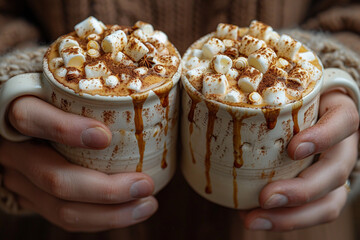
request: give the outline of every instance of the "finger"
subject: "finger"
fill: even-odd
[[[296,160],[301,159],[314,154],[322,152],[357,131],[359,124],[359,116],[355,104],[351,98],[344,94],[336,91],[322,95],[320,103],[320,120],[313,126],[300,132],[299,134],[295,135],[288,145],[288,153],[291,158]]]
[[[29,96],[25,96],[14,101],[9,110],[9,120],[13,127],[23,134],[34,137],[50,140],[56,142],[79,147],[101,149],[107,147],[111,140],[111,133],[107,127],[104,124],[93,119],[87,118],[73,114],[67,113],[37,98]]]
[[[245,227],[252,230],[262,230],[285,231],[304,228],[333,221],[339,216],[346,202],[347,196],[347,191],[344,186],[343,186],[330,193],[325,197],[305,205],[299,207],[285,208],[279,208],[267,210],[261,209],[257,209],[251,212],[246,216],[245,223]]]
[[[259,199],[261,206],[265,209],[275,208],[285,206],[296,206],[301,205],[322,197],[345,183],[349,176],[356,162],[357,156],[357,152],[358,134],[356,133],[341,142],[322,154],[318,161],[306,169],[297,177],[292,179],[276,181],[269,184],[262,190]]]
[[[92,204],[65,201],[54,197],[42,191],[32,184],[24,177],[13,171],[7,173],[5,178],[6,186],[19,195],[19,202],[22,207],[37,212],[55,224],[60,226],[65,229],[71,231],[99,231],[108,229],[125,227],[143,221],[151,216],[157,209],[158,205],[156,200],[152,197],[142,199],[133,201],[123,204],[110,205]]]
[[[154,190],[154,183],[150,177],[142,173],[124,173],[109,175],[90,169],[69,163],[64,158],[51,148],[43,144],[34,144],[30,142],[20,144],[8,142],[3,147],[7,148],[9,153],[3,160],[4,165],[21,173],[28,178],[31,182],[44,191],[52,195],[62,199],[74,201],[97,203],[121,203],[130,201],[134,199],[150,196]],[[21,145],[22,151],[17,151]]]

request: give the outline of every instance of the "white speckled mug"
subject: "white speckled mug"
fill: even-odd
[[[287,154],[286,147],[294,134],[315,124],[318,117],[319,99],[322,92],[334,87],[344,87],[359,107],[359,89],[349,74],[340,69],[323,69],[323,76],[316,84],[310,93],[298,101],[278,107],[258,108],[231,106],[206,98],[194,88],[185,75],[182,75],[182,84],[184,88],[182,95],[182,115],[181,119],[182,155],[181,167],[186,180],[195,191],[205,198],[213,202],[227,207],[239,209],[249,209],[259,206],[259,194],[262,188],[269,182],[282,179],[292,178],[297,175],[312,162],[313,156],[297,161],[292,161]],[[191,53],[191,46],[184,55],[183,60]],[[207,40],[203,38],[193,44]]]
[[[112,140],[109,147],[103,150],[93,150],[67,146],[62,144],[53,143],[54,147],[71,162],[107,173],[132,172],[137,171],[146,173],[154,180],[156,193],[170,181],[175,171],[177,130],[179,107],[179,95],[178,82],[180,78],[181,64],[171,80],[160,86],[148,91],[127,96],[106,96],[83,94],[79,95],[72,90],[59,83],[53,76],[48,67],[48,61],[45,56],[43,63],[43,74],[35,73],[18,75],[7,81],[2,87],[0,94],[0,133],[4,138],[14,141],[21,141],[29,138],[20,134],[9,125],[6,119],[6,114],[8,107],[13,100],[23,95],[34,95],[65,111],[95,119],[105,123],[112,132]]]

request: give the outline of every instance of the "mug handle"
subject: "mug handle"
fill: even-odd
[[[358,110],[358,113],[360,113],[360,93],[359,88],[353,78],[346,72],[340,69],[334,68],[328,68],[324,70],[324,83],[320,93],[322,93],[332,88],[340,87],[345,88],[349,96],[352,98],[356,105]]]
[[[0,90],[0,134],[6,139],[12,141],[24,141],[30,139],[31,137],[23,135],[10,125],[7,116],[8,109],[11,103],[17,98],[27,95],[32,95],[40,98],[45,100],[45,90],[43,86],[41,73],[28,73],[26,74],[21,74],[13,77],[3,84],[2,88]]]

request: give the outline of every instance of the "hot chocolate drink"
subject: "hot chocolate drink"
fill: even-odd
[[[182,79],[183,88],[182,99],[182,168],[185,178],[195,191],[210,201],[232,208],[245,209],[259,206],[258,196],[261,190],[268,182],[294,177],[312,162],[312,156],[296,161],[292,160],[287,154],[286,147],[294,135],[316,123],[318,112],[320,93],[333,86],[344,86],[351,92],[359,92],[353,81],[344,78],[336,80],[338,72],[325,74],[321,63],[315,54],[301,43],[287,35],[280,35],[269,26],[258,21],[252,21],[249,27],[240,27],[229,24],[218,24],[216,31],[201,38],[189,47],[182,59],[183,66]]]
[[[93,95],[116,96],[126,96],[152,89],[170,81],[178,69],[180,62],[177,52],[171,43],[169,42],[166,34],[160,31],[154,30],[152,25],[141,21],[136,22],[134,26],[130,27],[116,25],[106,26],[92,16],[75,26],[75,32],[70,33],[61,37],[54,42],[49,49],[45,57],[49,60],[49,68],[55,79],[65,86],[72,89],[77,93],[81,94],[85,93]]]

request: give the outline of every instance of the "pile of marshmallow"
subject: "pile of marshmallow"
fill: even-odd
[[[258,21],[253,20],[248,28],[240,28],[234,25],[219,23],[216,31],[204,44],[199,47],[193,47],[183,60],[184,65],[185,77],[195,86],[195,81],[202,81],[202,94],[210,98],[212,97],[221,101],[233,103],[249,103],[255,105],[267,104],[270,105],[281,105],[290,102],[294,99],[298,99],[302,96],[302,92],[306,89],[311,81],[317,81],[322,75],[321,71],[310,62],[317,59],[311,51],[299,52],[302,44],[293,39],[289,36],[284,34],[281,36],[269,26]],[[259,92],[257,91],[261,81],[265,80],[267,74],[275,75],[276,80],[273,85],[266,88]],[[228,81],[237,81],[236,85],[231,87]]]
[[[135,29],[129,36],[122,30],[114,30],[111,28],[109,34],[102,38],[101,36],[107,28],[102,22],[93,17],[89,17],[75,26],[75,32],[80,39],[86,39],[87,43],[86,50],[82,48],[76,38],[69,36],[59,39],[58,49],[60,57],[53,58],[50,62],[50,68],[55,70],[55,75],[62,78],[73,79],[83,75],[85,73],[85,78],[79,80],[79,89],[85,91],[89,91],[101,89],[105,86],[115,88],[121,82],[125,82],[128,89],[137,92],[141,91],[142,85],[140,78],[148,73],[148,67],[144,66],[139,66],[139,61],[145,57],[152,57],[153,66],[156,73],[162,76],[168,76],[164,65],[168,64],[176,66],[180,60],[175,56],[169,56],[165,62],[161,55],[170,54],[166,46],[168,39],[166,34],[160,31],[154,30],[153,25],[140,21],[136,22],[133,28]],[[112,60],[123,65],[136,67],[134,71],[136,78],[124,73],[117,75],[111,72],[104,61],[92,61],[91,65],[86,63],[86,56],[96,59],[101,55],[101,48],[104,53],[111,53]]]

